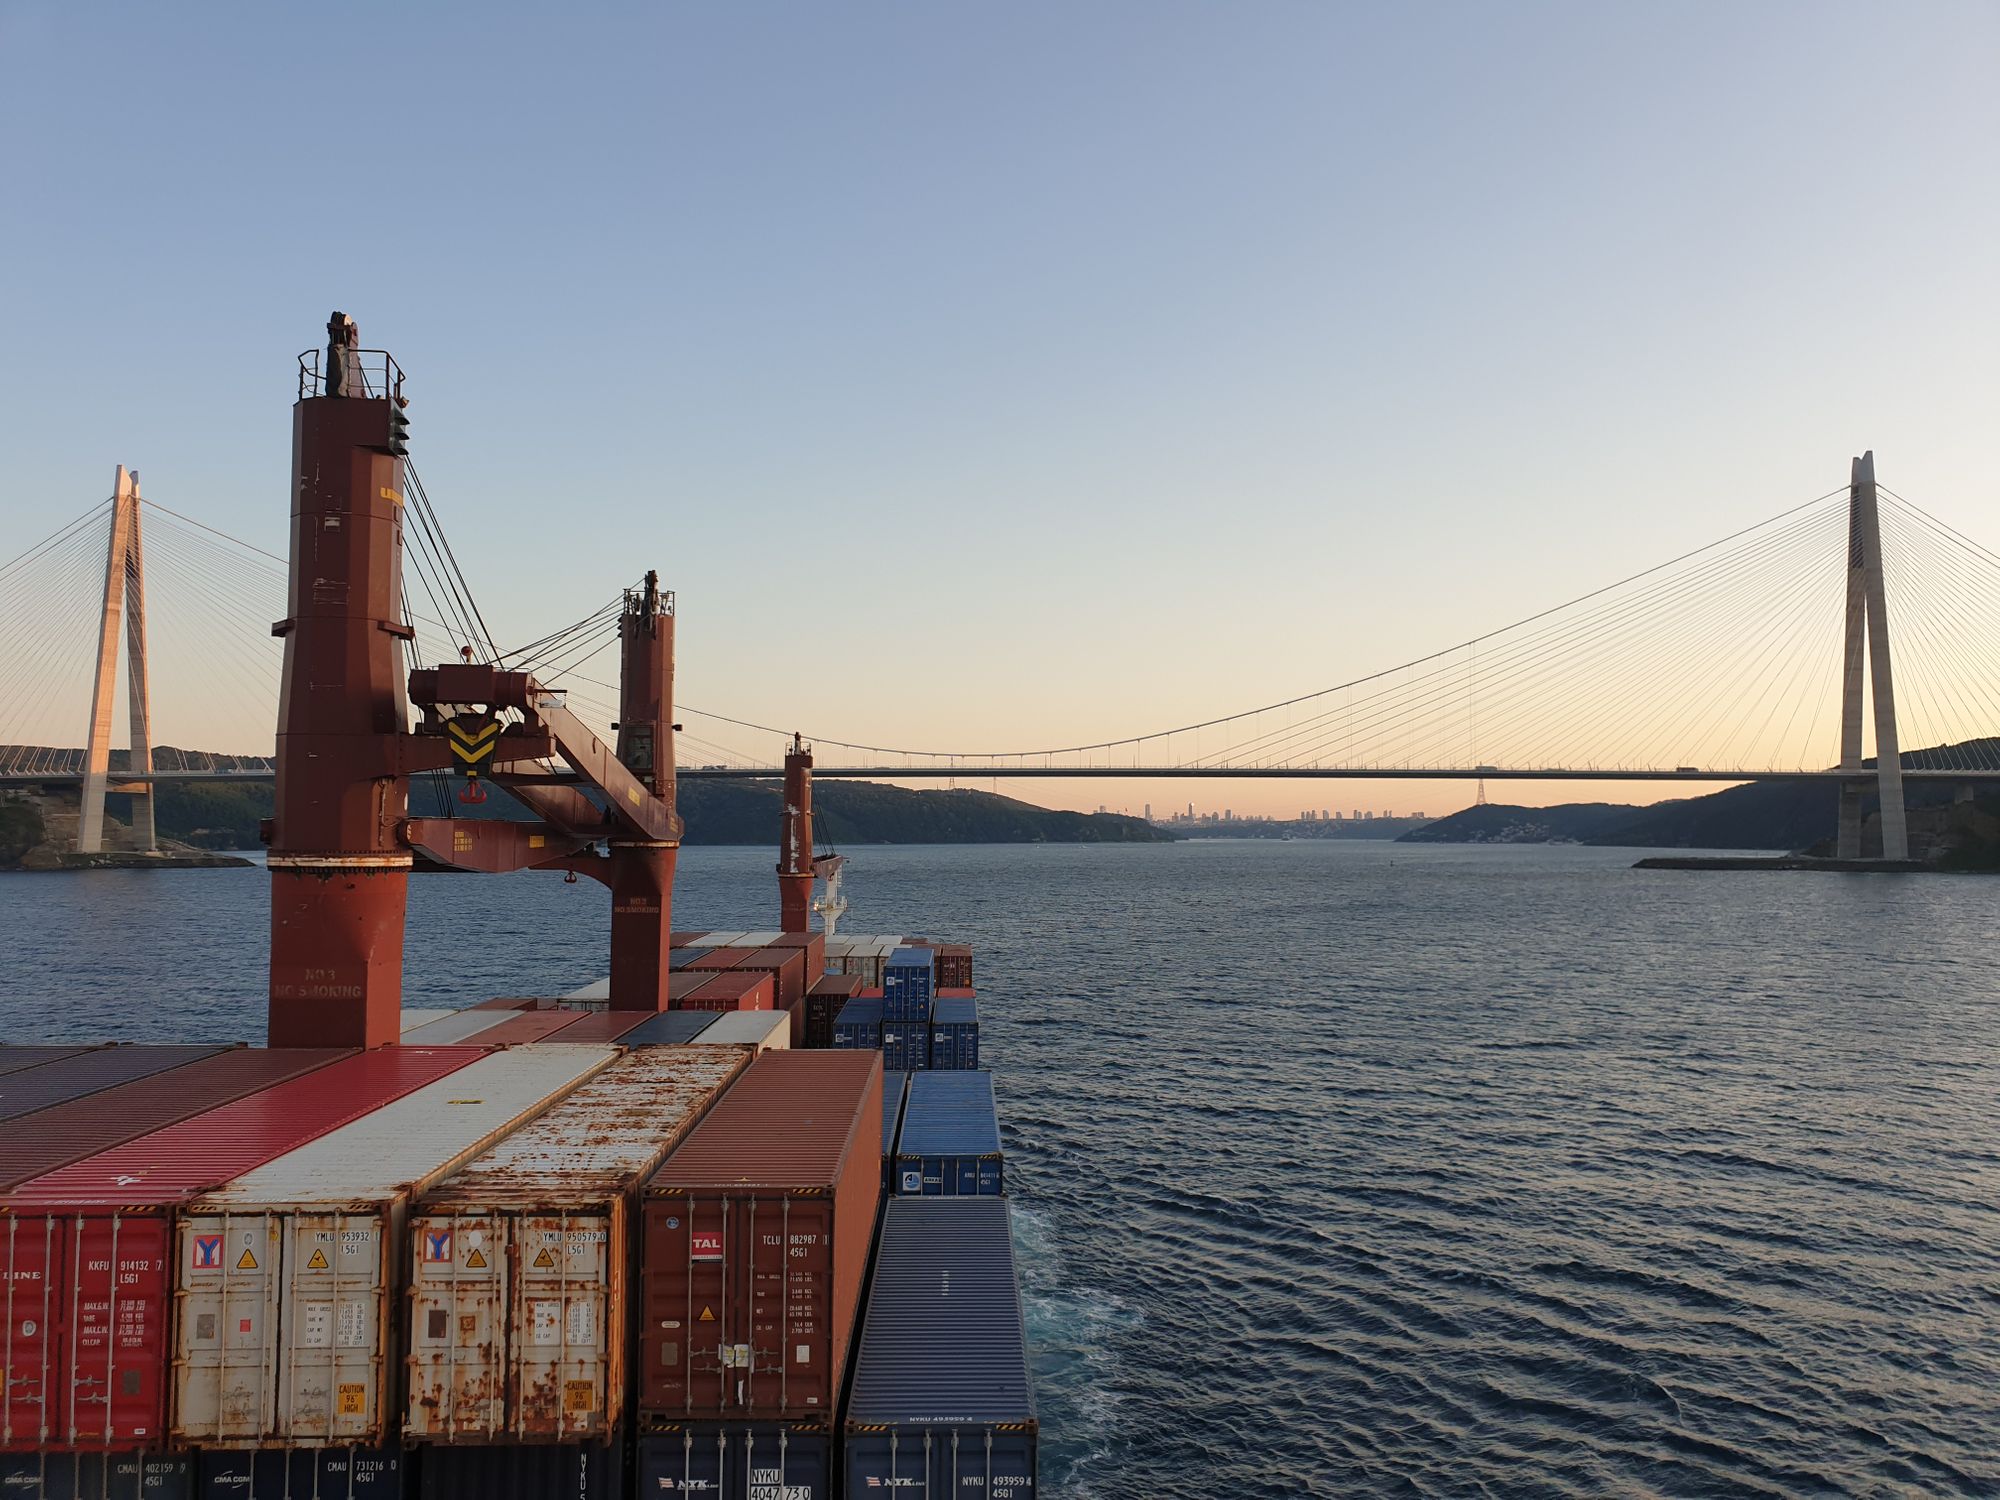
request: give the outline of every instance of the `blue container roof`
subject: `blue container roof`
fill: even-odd
[[[934,956],[931,949],[901,948],[894,951],[888,960],[885,967],[892,968],[907,968],[914,967],[930,970],[934,965]]]
[[[903,1108],[904,1090],[910,1075],[907,1071],[884,1071],[882,1120],[883,1124],[883,1154],[887,1155],[893,1148]]]
[[[858,1351],[848,1417],[849,1423],[952,1426],[1032,1422],[1036,1418],[1006,1199],[965,1197],[889,1199]]]
[[[970,997],[940,997],[934,1002],[933,1022],[946,1024],[961,1023],[976,1024],[978,1019],[976,999]]]
[[[619,1038],[619,1044],[626,1046],[679,1044],[691,1041],[716,1020],[720,1013],[697,1011],[672,1011],[658,1014]]]
[[[878,997],[857,997],[847,1001],[836,1016],[836,1023],[881,1024],[883,1001]]]
[[[899,1158],[939,1156],[996,1156],[1002,1153],[990,1073],[982,1070],[923,1071],[912,1075],[898,1150]]]

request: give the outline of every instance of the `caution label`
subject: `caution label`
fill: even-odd
[[[545,1246],[537,1255],[531,1264],[537,1269],[552,1269],[555,1265],[555,1261],[549,1250]]]
[[[485,1269],[488,1263],[483,1253],[478,1247],[474,1247],[469,1253],[466,1262],[467,1267],[471,1269]]]
[[[366,1398],[366,1385],[359,1383],[343,1383],[338,1386],[337,1399],[337,1410],[340,1415],[352,1415],[365,1416],[367,1411]]]
[[[467,770],[476,770],[491,759],[497,746],[497,737],[502,729],[500,723],[493,719],[468,719],[455,717],[446,721],[447,736],[454,759]]]
[[[242,1271],[253,1271],[259,1269],[259,1264],[251,1248],[246,1245],[235,1264],[235,1269]]]
[[[307,1263],[307,1269],[323,1270],[329,1269],[329,1262],[323,1250],[315,1247]]]
[[[698,1320],[702,1322],[710,1322],[715,1321],[715,1315],[711,1307],[704,1306]]]
[[[565,1382],[564,1409],[566,1413],[590,1412],[595,1406],[595,1383],[588,1380],[572,1380]]]

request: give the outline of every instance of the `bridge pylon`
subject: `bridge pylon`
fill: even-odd
[[[121,618],[126,642],[129,697],[130,773],[142,778],[151,772],[149,700],[138,474],[119,465],[116,472],[90,721],[87,736],[77,847],[79,853],[100,853],[104,846],[111,732]],[[133,782],[131,824],[133,846],[149,852],[157,848],[152,787],[149,781]]]
[[[1908,859],[1908,836],[1896,715],[1873,450],[1852,460],[1850,498],[1840,766],[1844,770],[1862,769],[1863,661],[1866,656],[1874,713],[1882,859]],[[1840,792],[1837,856],[1844,859],[1861,858],[1863,781],[1844,781]]]

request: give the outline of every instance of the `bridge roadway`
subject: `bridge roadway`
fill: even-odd
[[[1062,779],[1281,780],[1485,780],[1499,781],[1736,783],[1771,781],[1875,782],[1874,767],[1847,770],[1534,768],[1474,767],[1210,767],[1021,765],[968,763],[948,766],[815,766],[814,780],[851,779],[876,781]],[[111,791],[142,783],[270,782],[276,774],[272,770],[245,769],[208,771],[154,771],[143,777],[111,772]],[[1904,781],[2000,785],[2000,769],[1904,768]],[[680,768],[679,779],[779,779],[781,769],[706,765]],[[80,772],[41,773],[0,770],[0,784],[76,785],[84,779]]]

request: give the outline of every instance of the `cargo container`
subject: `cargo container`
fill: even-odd
[[[609,1004],[610,982],[608,976],[596,980],[567,993],[560,998],[565,1006],[589,1004],[594,1007]]]
[[[892,1175],[894,1164],[896,1143],[904,1110],[908,1082],[911,1074],[905,1072],[884,1072],[882,1150],[882,1187],[885,1195],[893,1190]]]
[[[852,975],[831,974],[818,977],[809,989],[807,997],[804,1046],[823,1050],[832,1046],[834,1022],[847,1001],[855,997],[862,987],[860,979]]]
[[[991,1075],[982,1071],[923,1072],[912,1076],[897,1148],[896,1192],[901,1196],[999,1196],[1005,1192],[1002,1154]]]
[[[772,974],[756,972],[737,972],[706,975],[690,969],[688,976],[707,980],[675,1003],[681,1009],[720,1011],[771,1011],[774,1007],[775,988]]]
[[[404,1223],[411,1195],[420,1193],[558,1100],[621,1054],[609,1047],[551,1044],[502,1050],[190,1201],[178,1219],[175,1247],[177,1323],[173,1436],[194,1446],[382,1446],[398,1401],[399,1352],[392,1337]]]
[[[833,1046],[838,1049],[880,1050],[882,1043],[882,1000],[857,997],[846,1004],[837,1015],[833,1030]]]
[[[417,1460],[419,1492],[424,1500],[623,1500],[626,1495],[626,1442],[622,1437],[605,1443],[523,1444],[504,1446],[428,1446]]]
[[[305,1074],[351,1054],[341,1050],[229,1048],[186,1065],[40,1111],[10,1123],[0,1134],[0,1191],[115,1146]]]
[[[645,1020],[640,1027],[624,1035],[620,1045],[631,1047],[686,1044],[695,1040],[715,1021],[718,1012],[671,1011],[657,1014]]]
[[[750,1053],[735,1047],[646,1047],[621,1057],[558,1103],[419,1197],[410,1211],[405,1262],[411,1269],[404,1435],[407,1442],[486,1443],[497,1439],[536,1443],[609,1439],[624,1420],[628,1351],[633,1334],[637,1195],[646,1180],[749,1063]]]
[[[737,1011],[717,1015],[713,1023],[700,1033],[699,1042],[704,1046],[723,1044],[747,1045],[759,1051],[789,1050],[791,1023],[787,1013],[779,1011]]]
[[[486,1010],[530,1010],[540,1008],[542,1001],[529,997],[496,997],[478,1003],[473,1009]]]
[[[473,1042],[484,1046],[484,1033],[509,1022],[520,1013],[512,1010],[474,1007],[456,1012],[404,1033],[400,1042],[406,1046],[437,1046]]]
[[[806,999],[801,996],[783,1009],[790,1019],[789,1046],[802,1049],[805,1044],[806,1010]]]
[[[734,936],[729,946],[754,950],[768,946],[785,935],[777,930],[763,930],[741,933]]]
[[[683,948],[677,947],[669,951],[669,972],[682,970],[695,960],[703,957],[714,950],[705,946]]]
[[[786,1008],[804,996],[808,982],[806,955],[801,949],[781,947],[765,947],[751,952],[736,965],[736,972],[764,972],[773,975],[775,987],[774,1008]]]
[[[765,946],[776,948],[796,948],[806,953],[806,979],[808,985],[827,971],[826,939],[823,932],[814,931],[805,933],[784,933]]]
[[[701,944],[711,948],[735,948],[744,946],[742,940],[749,935],[741,931],[716,931],[705,934],[701,939]]]
[[[732,970],[740,966],[755,950],[737,947],[718,947],[709,950],[686,964],[682,972],[715,974]]]
[[[7,1370],[7,1400],[0,1405],[0,1448],[45,1447],[155,1448],[165,1439],[173,1353],[168,1331],[174,1281],[170,1215],[173,1207],[474,1063],[483,1055],[478,1049],[389,1047],[349,1056],[297,1078],[101,1152],[19,1185],[0,1204],[0,1282],[17,1307],[36,1307],[36,1318],[11,1317],[0,1334],[0,1363]]]
[[[0,1045],[0,1076],[102,1047],[109,1044],[18,1044]]]
[[[962,944],[941,944],[937,950],[936,971],[939,990],[970,989],[973,985],[973,953],[970,946]]]
[[[434,1007],[418,1008],[406,1007],[400,1013],[401,1034],[407,1035],[416,1028],[458,1014],[456,1007]]]
[[[565,1044],[592,1043],[621,1043],[628,1034],[656,1016],[670,1013],[629,1010],[612,1010],[607,1009],[580,1014],[570,1023],[552,1034],[549,1040]]]
[[[648,1184],[644,1221],[640,1411],[648,1425],[699,1419],[766,1418],[831,1424],[839,1396],[880,1194],[878,1165],[867,1145],[878,1141],[882,1104],[881,1060],[875,1052],[776,1052],[762,1053]]]
[[[836,1435],[826,1428],[802,1423],[738,1421],[673,1424],[641,1438],[638,1447],[638,1494],[645,1496],[690,1496],[711,1500],[829,1500],[835,1465]]]
[[[341,1447],[250,1450],[208,1450],[195,1459],[197,1500],[398,1500],[405,1492],[406,1467],[397,1448],[375,1449]]]
[[[16,1121],[39,1111],[175,1068],[226,1050],[225,1044],[193,1045],[164,1045],[128,1044],[93,1049],[0,1076],[0,1122]]]
[[[930,1065],[933,1070],[973,1070],[979,1068],[979,1027],[976,1000],[968,996],[952,996],[941,993],[935,1001],[931,1029],[931,1050]]]
[[[684,1007],[685,1000],[719,977],[711,972],[683,972],[670,974],[668,991],[670,1010]]]
[[[193,1461],[189,1457],[161,1454],[44,1451],[36,1453],[0,1453],[0,1497],[23,1500],[192,1500],[194,1493]]]
[[[675,931],[670,934],[670,944],[674,947],[703,946],[712,946],[716,945],[708,942],[710,934],[696,931]]]
[[[883,970],[884,1021],[905,1021],[928,1026],[935,988],[933,958],[929,949],[903,947],[890,956]]]
[[[1006,1201],[898,1199],[887,1205],[844,1423],[845,1493],[854,1497],[882,1490],[937,1500],[1027,1500],[1036,1493],[1038,1431]]]
[[[473,1033],[479,1045],[487,1047],[507,1046],[545,1040],[579,1019],[581,1012],[549,1008],[504,1015],[499,1025]]]
[[[907,1072],[929,1069],[930,1035],[928,1025],[920,1022],[892,1021],[885,1016],[881,1030],[881,1045],[886,1069]]]

